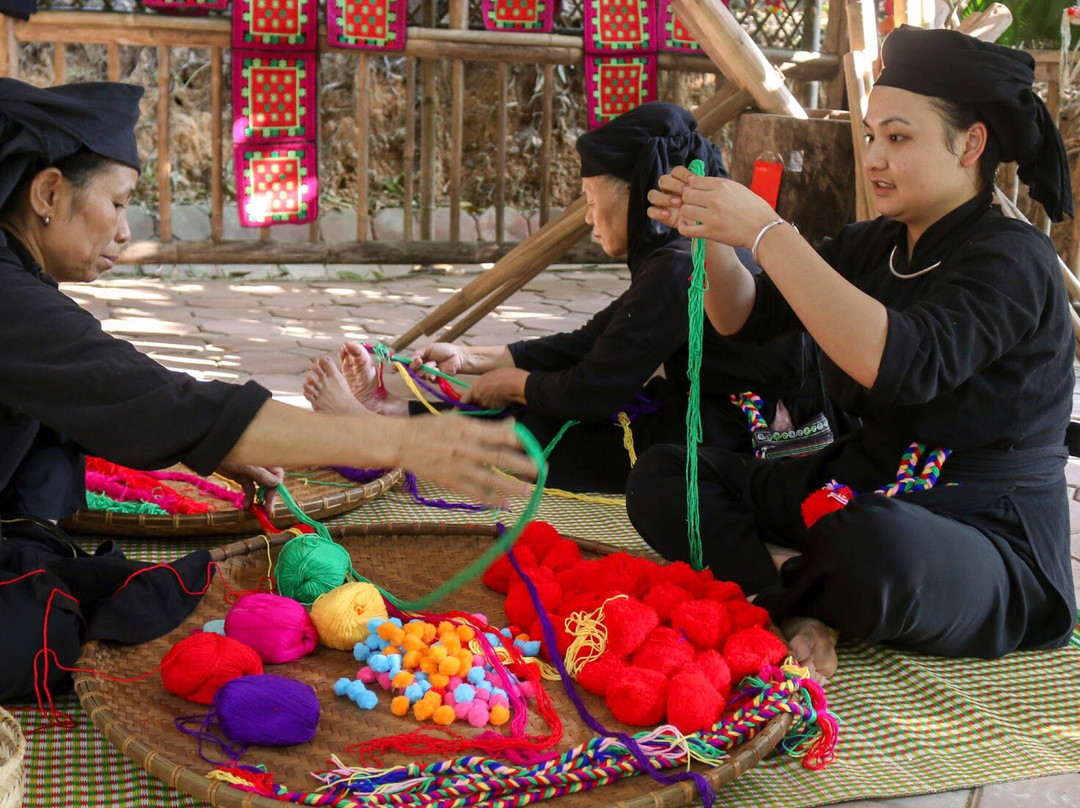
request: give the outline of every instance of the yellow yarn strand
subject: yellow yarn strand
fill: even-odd
[[[551,681],[560,681],[561,677],[558,671],[549,663],[536,657],[522,656],[522,662],[538,664],[543,679]],[[503,664],[507,665],[515,661],[509,651],[503,645],[493,646],[496,655]],[[484,649],[478,641],[474,639],[468,645],[470,651],[475,655],[483,657]]]
[[[421,403],[433,414],[438,415],[442,414],[425,398],[412,378],[411,378],[403,365],[399,363],[392,363],[393,367],[397,370],[407,386],[417,399]]]
[[[569,674],[576,679],[585,665],[601,656],[606,649],[607,635],[605,623],[604,606],[612,600],[627,599],[627,595],[621,594],[608,599],[592,612],[572,612],[565,620],[565,630],[575,637],[565,655],[565,666]]]
[[[229,772],[215,769],[207,773],[205,776],[208,779],[219,781],[232,785],[249,786],[253,785],[250,780],[238,776]]]
[[[588,503],[615,506],[625,506],[625,497],[608,497],[600,495],[577,493],[549,487],[544,487],[544,495],[550,494],[554,496]],[[504,479],[518,481],[515,477],[499,469],[492,469],[496,474]],[[526,483],[531,489],[536,487]]]
[[[636,465],[637,459],[630,419],[626,412],[620,411],[617,415],[617,421],[623,431],[623,444],[628,454],[631,468]]]

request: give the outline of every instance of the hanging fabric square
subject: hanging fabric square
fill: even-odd
[[[553,29],[555,9],[558,0],[483,0],[482,16],[484,27],[491,31],[512,31],[549,32]]]
[[[228,6],[229,0],[143,0],[143,6],[164,13],[187,15],[205,15],[212,11],[225,10]]]
[[[700,51],[700,45],[685,27],[675,12],[673,0],[659,0],[662,10],[660,22],[660,46],[661,50],[680,51]]]
[[[243,226],[258,227],[279,224],[297,224],[312,221],[317,215],[318,193],[316,147],[314,142],[295,141],[261,145],[256,144],[236,145],[234,151],[237,195],[240,222]]]
[[[656,0],[584,0],[584,49],[586,54],[623,53],[648,53],[657,51],[658,27]]]
[[[657,60],[655,55],[648,55],[621,57],[586,55],[585,59],[586,73],[586,87],[589,127],[595,128],[644,103],[657,100]]]
[[[327,0],[328,45],[346,48],[395,51],[403,50],[406,42],[407,0]]]
[[[316,78],[318,58],[316,53],[279,54],[234,50],[232,59],[233,125],[233,139],[235,144],[281,139],[313,139],[316,134]]]
[[[317,0],[233,0],[232,45],[234,49],[283,50],[315,50],[317,46]]]

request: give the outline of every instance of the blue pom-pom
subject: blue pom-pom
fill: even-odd
[[[367,627],[371,634],[377,634],[379,626],[386,622],[386,618],[380,617],[373,617],[368,620]]]
[[[391,664],[389,658],[385,655],[376,653],[369,656],[367,660],[369,666],[377,673],[384,673],[389,671]]]
[[[508,627],[504,627],[498,632],[504,637],[509,638],[513,637]]]
[[[352,701],[357,702],[361,698],[364,693],[368,692],[366,687],[363,682],[359,680],[355,680],[347,686],[345,695]]]
[[[395,617],[388,619],[392,624],[399,628],[403,627],[402,619]]]
[[[364,642],[368,647],[370,649],[374,651],[380,650],[385,647],[386,643],[375,632],[371,632]]]
[[[391,674],[391,678],[402,670],[402,656],[399,654],[391,654],[386,656],[389,664],[388,672]]]
[[[454,691],[454,696],[457,703],[470,702],[475,699],[475,690],[472,686],[463,683],[463,684],[457,686]]]
[[[415,681],[422,682],[428,682],[429,674],[423,671],[418,669],[418,670],[413,671]]]
[[[499,647],[502,643],[500,635],[490,632],[485,632],[485,636],[489,643],[494,647]]]
[[[529,641],[520,642],[520,647],[524,656],[531,657],[535,657],[539,656],[541,643],[538,641],[529,640]]]
[[[503,689],[499,687],[492,687],[490,691],[491,696],[501,696],[505,698],[509,698],[507,692]]]
[[[362,662],[368,659],[372,650],[363,642],[357,642],[354,647],[353,652],[354,658],[358,661]]]
[[[469,670],[466,678],[469,683],[475,686],[484,681],[485,672],[480,666],[474,666]]]
[[[432,685],[426,678],[416,680],[415,684],[419,685],[424,693],[431,689]]]
[[[358,707],[365,710],[372,710],[378,705],[378,697],[376,693],[369,690],[367,690],[354,700]]]
[[[475,684],[477,689],[482,689],[491,692],[494,687],[492,683],[486,680],[483,680]]]
[[[338,696],[343,696],[347,694],[347,689],[351,683],[351,680],[343,677],[338,679],[333,686],[333,692]]]
[[[214,633],[222,636],[226,636],[225,627],[225,622],[222,618],[215,620],[211,620],[206,622],[203,627],[203,631],[207,633]]]
[[[414,682],[404,689],[404,695],[409,699],[410,703],[414,703],[422,698],[424,691],[420,683]]]

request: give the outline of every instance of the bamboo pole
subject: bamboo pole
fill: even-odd
[[[432,240],[434,236],[434,222],[436,175],[436,90],[435,86],[437,61],[423,57],[420,61],[421,85],[421,94],[420,175],[420,235],[422,240]],[[423,0],[422,9],[422,19],[425,29],[435,29],[435,0]]]
[[[322,59],[316,58],[313,70],[314,76],[314,96],[309,102],[315,104],[315,128],[314,139],[315,157],[315,178],[321,176],[321,169],[323,157],[323,142],[321,122],[322,118],[321,106],[322,102],[321,92],[322,88]],[[314,202],[315,214],[307,224],[308,234],[308,241],[314,243],[320,241],[320,220],[322,213],[318,202],[321,195],[318,185],[316,185],[316,194]]]
[[[872,186],[867,178],[863,164],[866,152],[866,144],[863,122],[866,115],[869,94],[873,85],[873,63],[878,57],[878,48],[876,26],[876,7],[873,0],[848,0],[846,6],[847,28],[851,50],[843,56],[844,74],[849,106],[856,180],[856,215],[858,220],[876,219],[877,213]]]
[[[574,203],[518,245],[496,263],[494,267],[476,278],[443,304],[430,313],[393,343],[393,350],[402,350],[424,334],[429,336],[476,305],[477,309],[470,314],[474,322],[485,315],[514,291],[549,265],[589,231],[585,218],[586,205],[583,197],[579,197]],[[699,131],[706,137],[711,136],[748,106],[753,99],[751,92],[727,84],[715,95],[692,112],[699,121]]]
[[[222,128],[224,124],[223,105],[223,57],[222,48],[211,48],[211,164],[211,237],[213,241],[220,241],[223,237],[223,143]]]
[[[842,54],[849,50],[847,27],[847,17],[846,10],[834,8],[831,3],[825,39],[825,50],[831,54]],[[828,106],[834,109],[838,109],[841,103],[845,85],[845,78],[841,63],[841,67],[827,85],[827,100]]]
[[[497,151],[496,184],[496,213],[495,236],[496,242],[502,244],[505,240],[506,161],[507,149],[507,105],[508,65],[501,62],[498,66],[498,94],[496,145]]]
[[[416,71],[414,58],[406,57],[406,98],[405,137],[403,175],[403,241],[408,242],[412,240],[413,230],[413,198],[414,194],[413,181],[414,173],[415,139]]]
[[[363,242],[367,240],[369,223],[368,209],[369,201],[369,116],[370,80],[369,57],[367,51],[359,51],[355,79],[356,104],[355,121],[357,161],[357,210],[356,241]]]
[[[110,42],[107,46],[107,76],[109,81],[118,81],[120,73],[119,54],[119,46],[114,42]]]
[[[789,115],[803,120],[807,117],[802,107],[786,87],[783,77],[769,62],[727,8],[718,0],[674,0],[673,8],[684,25],[700,44],[712,60],[730,80],[751,92],[757,105],[765,112]]]
[[[11,18],[0,14],[0,77],[10,77],[14,78],[18,76],[18,45],[14,31],[14,24]]]
[[[542,181],[540,199],[539,222],[542,227],[550,219],[551,175],[550,167],[552,150],[551,146],[553,127],[554,66],[549,64],[544,66],[543,71],[542,112],[541,135],[541,148],[539,159]]]
[[[169,46],[160,46],[157,50],[158,88],[157,109],[158,187],[159,233],[162,242],[172,241],[171,226],[171,163],[169,139],[170,128],[171,84],[171,52]]]
[[[54,50],[53,54],[54,58],[54,85],[61,85],[66,83],[67,65],[67,46],[63,43],[58,42],[53,45]]]
[[[460,241],[460,234],[462,167],[464,127],[465,63],[463,59],[453,59],[451,66],[451,84],[449,182],[450,210],[450,223],[449,228],[450,240],[454,242]],[[451,0],[449,11],[449,22],[452,29],[465,30],[468,24],[468,7],[465,0]]]

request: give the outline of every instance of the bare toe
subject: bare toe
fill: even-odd
[[[789,648],[799,665],[808,669],[812,678],[820,684],[824,684],[827,679],[835,674],[838,664],[836,645],[838,633],[820,621],[813,618],[797,617],[784,622],[781,628],[788,641]]]
[[[340,371],[330,357],[321,357],[311,366],[311,372],[303,388],[305,396],[315,411],[333,414],[364,415],[369,411],[351,394]]]

